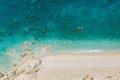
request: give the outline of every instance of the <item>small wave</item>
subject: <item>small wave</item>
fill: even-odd
[[[75,51],[75,53],[87,53],[85,52],[90,53],[96,53],[97,52],[98,53],[103,51],[101,50],[83,50],[81,51]]]
[[[104,51],[102,50],[76,50],[72,51],[55,51],[58,53],[64,52],[68,52],[79,53],[87,53],[85,52],[90,53],[98,53]]]

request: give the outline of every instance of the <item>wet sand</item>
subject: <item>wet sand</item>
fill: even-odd
[[[85,52],[83,55],[83,53],[65,52],[60,52],[55,54],[51,54],[37,55],[33,57],[27,57],[12,70],[6,74],[0,80],[5,80],[5,77],[9,78],[9,80],[120,80],[120,60],[120,51],[113,51],[109,52],[107,51],[105,52],[95,52],[89,53]]]

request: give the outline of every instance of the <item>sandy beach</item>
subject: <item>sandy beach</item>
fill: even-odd
[[[0,80],[120,80],[120,0],[0,0]]]
[[[66,52],[62,52],[51,54],[38,55],[26,57],[10,71],[2,76],[0,80],[120,80],[120,52],[118,51],[110,51],[112,52],[107,51],[105,52],[95,52],[89,53],[85,52],[84,54],[82,53]]]

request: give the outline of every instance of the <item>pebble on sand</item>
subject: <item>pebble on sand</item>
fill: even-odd
[[[20,54],[22,55],[20,56],[25,57],[27,54],[27,52],[24,52]]]
[[[86,76],[81,80],[93,80],[94,78],[92,76],[88,75]]]
[[[9,56],[15,53],[16,51],[16,49],[11,49],[13,50],[9,50],[5,55]]]
[[[0,78],[4,76],[4,74],[0,72]]]

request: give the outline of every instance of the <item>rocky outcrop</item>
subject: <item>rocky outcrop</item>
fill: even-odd
[[[88,75],[86,76],[81,80],[94,80],[94,78],[92,76]]]
[[[115,75],[106,77],[106,79],[104,80],[120,80],[120,72],[116,74]]]
[[[1,79],[0,80],[33,80],[34,75],[40,70],[41,64],[41,60],[39,59],[35,60],[37,59],[33,60],[30,60],[25,62],[24,64],[20,65],[13,70],[11,70],[11,71],[4,75],[5,74],[0,73],[0,77]]]
[[[0,72],[0,78],[5,76],[4,75],[4,74]]]

